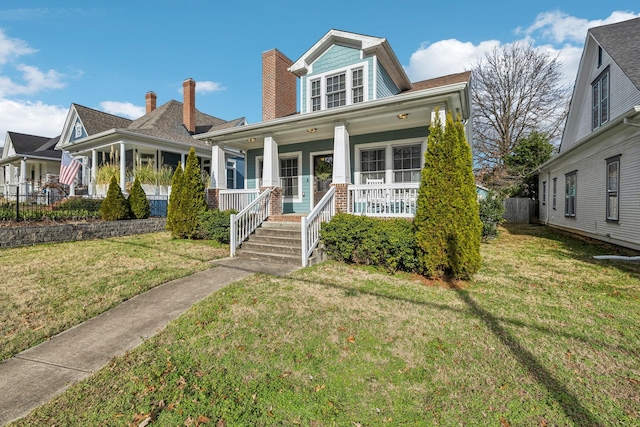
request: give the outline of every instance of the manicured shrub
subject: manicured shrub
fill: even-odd
[[[62,211],[78,211],[99,212],[102,203],[102,199],[95,199],[78,197],[74,197],[66,200],[58,206],[57,210]]]
[[[234,210],[221,211],[217,210],[210,210],[208,209],[200,213],[199,222],[200,237],[206,239],[215,240],[221,243],[229,244],[230,240],[230,215],[238,212]]]
[[[390,271],[402,270],[407,271],[415,271],[418,266],[416,255],[416,246],[412,223],[404,219],[383,219],[339,213],[330,222],[322,224],[321,237],[328,255],[333,259],[351,263],[382,266]]]
[[[178,163],[175,171],[173,174],[171,182],[171,191],[167,208],[167,216],[166,229],[172,231],[172,236],[174,226],[181,211],[179,204],[180,204],[180,198],[179,196],[181,192],[183,172],[181,163]]]
[[[504,211],[503,201],[492,192],[490,192],[486,197],[479,202],[479,212],[482,225],[482,240],[485,241],[497,237],[498,233],[497,226],[504,221],[503,217]]]
[[[129,199],[129,203],[131,208],[131,214],[133,218],[140,219],[145,219],[150,217],[151,211],[150,204],[142,187],[138,178],[136,177],[130,191]]]
[[[473,176],[471,150],[465,139],[463,126],[458,119],[455,123],[449,114],[444,130],[439,119],[431,124],[424,166],[421,173],[421,183],[418,195],[417,210],[414,222],[421,270],[426,276],[433,277],[451,276],[455,278],[470,278],[480,268],[480,250],[481,228],[475,183]]]
[[[103,220],[110,221],[120,220],[129,218],[130,214],[130,207],[128,201],[124,196],[118,183],[115,177],[112,177],[111,180],[106,197],[102,203],[100,209],[100,214]]]

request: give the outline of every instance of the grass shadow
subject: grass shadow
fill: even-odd
[[[170,254],[179,258],[183,258],[188,260],[202,262],[207,262],[211,260],[202,259],[192,256],[190,256],[187,252],[171,251],[166,250],[166,244],[161,247],[157,247],[149,244],[127,240],[113,240],[111,239],[107,241],[114,245],[123,245],[137,247],[147,250],[159,252],[166,253]]]
[[[601,425],[593,413],[581,404],[578,399],[541,364],[532,353],[522,346],[500,323],[499,319],[483,308],[470,296],[469,292],[459,287],[453,282],[449,282],[449,287],[455,291],[459,299],[465,303],[471,312],[485,324],[496,338],[500,341],[537,382],[546,388],[550,395],[562,409],[565,414],[575,425],[586,426],[596,426]]]

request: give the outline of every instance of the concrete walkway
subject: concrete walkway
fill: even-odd
[[[161,330],[172,320],[180,316],[194,304],[223,287],[256,272],[285,275],[301,267],[255,262],[237,258],[213,261],[216,267],[161,285],[131,299],[98,316],[59,334],[35,347],[31,348],[0,364],[0,426],[26,415],[32,410],[59,394],[71,385],[103,367],[114,357],[124,354]]]

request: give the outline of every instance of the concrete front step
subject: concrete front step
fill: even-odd
[[[237,257],[250,260],[268,262],[278,263],[295,264],[301,264],[301,255],[299,254],[272,253],[258,252],[243,248],[237,251]]]
[[[258,242],[254,242],[252,238],[242,244],[242,250],[264,253],[273,254],[290,254],[294,255],[301,256],[301,245],[299,241],[296,246],[290,246],[282,244],[271,244]]]

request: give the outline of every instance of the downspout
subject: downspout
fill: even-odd
[[[549,194],[545,195],[547,203],[546,204],[546,210],[545,225],[548,225],[549,221],[549,205],[551,204],[551,200],[549,199],[548,195]],[[552,185],[550,177],[550,172],[547,172],[547,193],[549,193],[549,189],[550,191]]]

